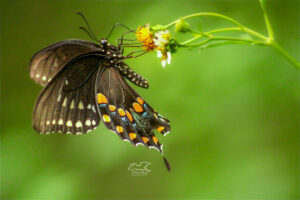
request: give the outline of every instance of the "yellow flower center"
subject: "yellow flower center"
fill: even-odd
[[[143,43],[143,47],[148,51],[150,51],[154,49],[155,47],[153,40],[153,36],[150,30],[150,27],[146,25],[146,26],[139,27],[136,32],[136,37],[139,42]]]
[[[163,38],[168,41],[170,40],[170,34],[168,33],[166,33],[162,35],[162,39]]]

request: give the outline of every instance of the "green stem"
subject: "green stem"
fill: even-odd
[[[237,21],[227,16],[220,14],[215,13],[211,13],[207,12],[208,13],[197,13],[180,18],[181,20],[185,20],[190,18],[202,16],[211,16],[221,18],[226,20],[237,26],[240,30],[250,34],[256,37],[264,40],[268,40],[268,38],[263,35],[256,32],[255,31],[248,28],[243,25]],[[176,23],[179,19],[176,20],[164,26],[163,29],[166,29],[173,25],[177,24]]]
[[[238,41],[247,42],[251,44],[255,44],[266,45],[266,43],[262,41],[260,41],[249,39],[238,38],[230,37],[226,37],[222,36],[220,37],[216,36],[211,39],[218,40],[223,40],[234,41]]]
[[[204,36],[211,38],[212,37],[211,34],[220,32],[233,31],[238,31],[242,30],[238,27],[233,27],[231,28],[223,28],[210,31],[196,34],[196,36],[186,41],[181,43],[181,45],[184,45],[190,43],[199,39],[203,37]]]
[[[268,41],[268,38],[263,35],[258,33],[255,31],[253,31],[253,30],[246,27],[245,26],[243,30],[247,33],[249,33],[249,34],[261,39],[265,41]]]
[[[233,41],[243,42],[244,43],[256,45],[269,45],[264,42],[255,40],[246,39],[230,37],[222,37],[212,36],[212,37],[206,40],[204,40],[198,43],[193,44],[189,44],[187,43],[188,41],[185,42],[180,44],[179,46],[184,47],[195,47],[200,46],[214,40],[218,40]]]
[[[268,32],[268,34],[270,42],[274,40],[274,36],[270,21],[265,8],[265,1],[263,0],[259,0],[264,16],[266,25]]]
[[[220,32],[235,31],[239,31],[243,30],[239,27],[233,27],[229,28],[222,28],[206,32],[207,34],[211,34]]]
[[[201,50],[209,48],[223,45],[232,44],[238,44],[249,45],[249,43],[248,42],[238,41],[218,41],[214,43],[209,43],[200,47],[201,49]]]
[[[210,31],[202,33],[200,33],[193,38],[190,39],[186,41],[181,43],[180,45],[183,46],[187,46],[187,44],[191,43],[199,39],[204,36],[208,37],[209,39],[218,40],[230,40],[247,42],[253,44],[259,44],[266,45],[267,43],[263,41],[254,40],[238,38],[228,37],[219,37],[211,35],[211,34],[220,32],[235,31],[243,31],[247,30],[247,34],[248,32],[250,34],[248,30],[246,29],[243,30],[239,27],[232,27],[230,28],[223,28]],[[252,32],[250,33],[255,36],[257,36]],[[197,44],[195,44],[191,46],[197,46]],[[266,38],[265,40],[267,40]],[[188,46],[190,46],[189,44]]]
[[[270,46],[276,50],[286,59],[298,69],[300,69],[300,64],[282,48],[274,41],[274,35],[269,18],[266,11],[264,4],[265,0],[259,0],[263,12],[267,30],[268,30],[268,37],[265,36],[253,30],[246,27],[237,21],[227,16],[221,14],[206,12],[208,13],[197,13],[186,16],[176,20],[162,27],[162,29],[166,29],[171,26],[176,24],[178,20],[184,20],[195,17],[204,16],[211,16],[221,18],[226,20],[237,26],[232,28],[223,28],[197,34],[192,38],[178,45],[184,47],[195,47],[207,44],[207,48],[209,47],[227,44],[237,43],[242,44],[259,45]],[[211,34],[219,32],[224,32],[227,31],[242,31],[263,41],[229,37],[219,37],[211,35]],[[204,36],[208,38],[207,39],[195,44],[189,44],[199,39]],[[208,43],[213,40],[225,40],[218,43],[212,44]]]
[[[222,18],[228,21],[229,21],[237,26],[241,28],[245,27],[237,21],[227,16],[220,14],[215,13],[211,13],[207,12],[208,13],[198,13],[192,14],[181,18],[179,18],[183,20],[188,19],[193,17],[202,16],[212,16]],[[179,20],[176,20],[170,23],[165,26],[164,25],[164,29],[166,29],[175,24]]]
[[[292,64],[298,69],[300,69],[300,64],[290,55],[281,47],[274,41],[273,41],[270,46],[276,50],[287,60]]]

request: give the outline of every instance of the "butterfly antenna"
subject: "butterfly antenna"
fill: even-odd
[[[117,24],[114,24],[108,35],[106,39],[108,40],[108,39],[114,30],[116,28],[114,27],[121,26],[129,30],[129,32],[135,32],[135,31],[124,25],[120,23],[115,23]]]
[[[87,30],[83,27],[79,27],[80,30],[82,30],[88,34],[91,39],[93,39],[93,40],[98,42],[98,40],[87,31],[89,30]]]
[[[75,13],[81,16],[85,22],[88,27],[90,33],[87,33],[91,36],[93,36],[91,38],[97,41],[97,39],[90,26],[87,20],[83,14],[79,12],[80,13]],[[88,32],[87,30],[86,32]]]

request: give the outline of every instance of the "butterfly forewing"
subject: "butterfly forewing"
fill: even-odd
[[[32,58],[30,62],[30,77],[34,80],[39,84],[43,86],[47,84],[54,76],[60,69],[64,65],[73,58],[80,55],[85,53],[99,50],[99,46],[90,42],[81,40],[65,40],[60,42],[56,43],[45,48],[36,53]]]
[[[152,130],[158,127],[163,127],[164,131],[170,129],[169,123],[158,116],[153,110],[126,82],[118,70],[112,67],[107,67],[104,71],[98,78],[96,91],[97,101],[101,119],[108,128],[116,133],[124,140],[129,140],[133,145],[142,144],[146,146],[155,148],[162,152],[161,146],[154,134]]]
[[[103,57],[95,53],[88,53],[77,57],[68,62],[55,76],[51,82],[49,82],[40,95],[35,106],[33,117],[33,125],[36,130],[41,133],[56,132],[71,133],[75,134],[80,133],[85,133],[97,127],[100,121],[95,96],[95,86],[98,70],[102,70]]]

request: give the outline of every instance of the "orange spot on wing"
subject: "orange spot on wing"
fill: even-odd
[[[154,136],[152,138],[156,145],[158,143],[158,139]]]
[[[127,116],[130,122],[133,122],[133,118],[130,112],[128,111],[126,111]]]
[[[123,127],[121,126],[116,126],[116,129],[118,133],[123,133]]]
[[[143,105],[144,104],[144,100],[142,98],[138,97],[137,100],[139,104]]]
[[[114,111],[116,110],[116,107],[113,105],[109,105],[109,110],[113,112]]]
[[[129,136],[131,140],[134,140],[136,138],[136,134],[134,133],[129,133]]]
[[[142,140],[145,142],[143,143],[148,143],[149,139],[146,137],[142,137]]]
[[[102,117],[104,122],[110,122],[111,120],[109,116],[105,114],[106,115],[102,115],[104,116]]]
[[[100,104],[104,103],[108,103],[107,99],[102,93],[98,93],[97,96],[97,103]]]
[[[120,115],[121,117],[122,115],[122,117],[126,115],[124,110],[121,108],[119,108],[118,111]]]
[[[160,126],[156,128],[158,129],[157,130],[160,132],[161,132],[166,128],[164,126]]]
[[[133,106],[134,110],[137,112],[143,112],[143,109],[141,105],[135,102],[134,101]]]

